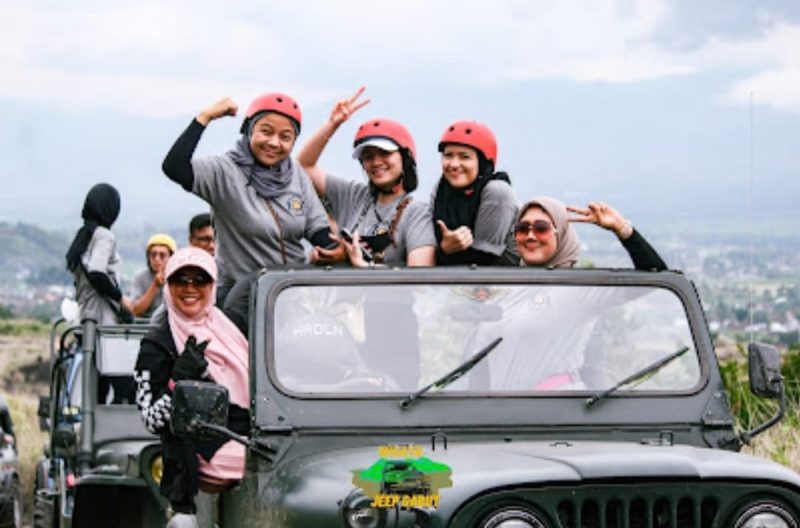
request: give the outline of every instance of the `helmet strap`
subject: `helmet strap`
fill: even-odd
[[[398,189],[402,189],[403,174],[388,188],[381,188],[373,185],[377,191],[378,194],[385,195],[393,195],[397,193]]]

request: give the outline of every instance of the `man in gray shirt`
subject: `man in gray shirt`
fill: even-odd
[[[137,272],[133,279],[131,297],[134,301],[134,315],[143,318],[150,318],[155,311],[163,303],[162,290],[164,282],[164,271],[168,260],[177,248],[174,239],[168,235],[160,233],[151,237],[146,245],[147,268]]]

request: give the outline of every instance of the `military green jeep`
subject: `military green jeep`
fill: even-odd
[[[608,270],[448,269],[306,270],[271,271],[262,275],[252,291],[250,313],[252,428],[248,438],[238,438],[250,446],[243,482],[222,496],[219,524],[230,527],[281,527],[676,528],[719,528],[797,527],[800,517],[800,476],[776,463],[738,453],[742,444],[780,418],[785,404],[777,349],[758,345],[750,346],[751,388],[759,396],[776,399],[774,419],[749,432],[736,430],[700,302],[692,283],[679,273]],[[203,405],[225,395],[219,387],[187,382],[176,387],[174,416],[186,417],[187,434],[225,422],[218,410]],[[405,461],[404,467],[385,470],[383,482],[375,482],[368,470],[381,460]]]
[[[141,527],[162,526],[166,523],[167,504],[158,489],[161,473],[161,448],[159,440],[145,429],[134,401],[133,367],[138,354],[140,340],[151,327],[142,325],[97,326],[91,319],[79,325],[66,325],[62,318],[54,324],[51,334],[51,380],[49,394],[41,398],[39,407],[40,427],[49,433],[43,456],[37,465],[35,477],[33,528]]]

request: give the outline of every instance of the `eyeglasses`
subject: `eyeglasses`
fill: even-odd
[[[536,220],[533,222],[520,222],[514,225],[514,232],[516,236],[521,237],[527,236],[532,230],[535,235],[542,235],[546,234],[552,230],[553,232],[557,232],[557,230],[553,225],[553,224],[545,220]]]
[[[199,288],[206,286],[212,283],[213,279],[206,274],[199,274],[192,277],[192,276],[184,274],[178,274],[170,277],[168,281],[170,285],[185,287],[190,285],[194,285]]]
[[[168,259],[170,256],[169,252],[164,251],[152,251],[148,253],[150,258]]]
[[[192,239],[197,243],[204,245],[208,245],[214,242],[214,237],[212,236],[193,236]]]

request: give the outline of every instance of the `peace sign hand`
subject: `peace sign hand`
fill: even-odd
[[[350,98],[339,100],[335,105],[330,116],[330,121],[337,127],[346,121],[354,113],[366,105],[372,100],[368,99],[359,101],[358,100],[365,91],[365,86],[361,86]]]
[[[590,202],[585,209],[573,206],[568,206],[567,210],[575,215],[568,218],[569,222],[586,223],[592,223],[614,232],[619,237],[623,239],[629,237],[632,231],[632,226],[616,209],[602,202]]]

